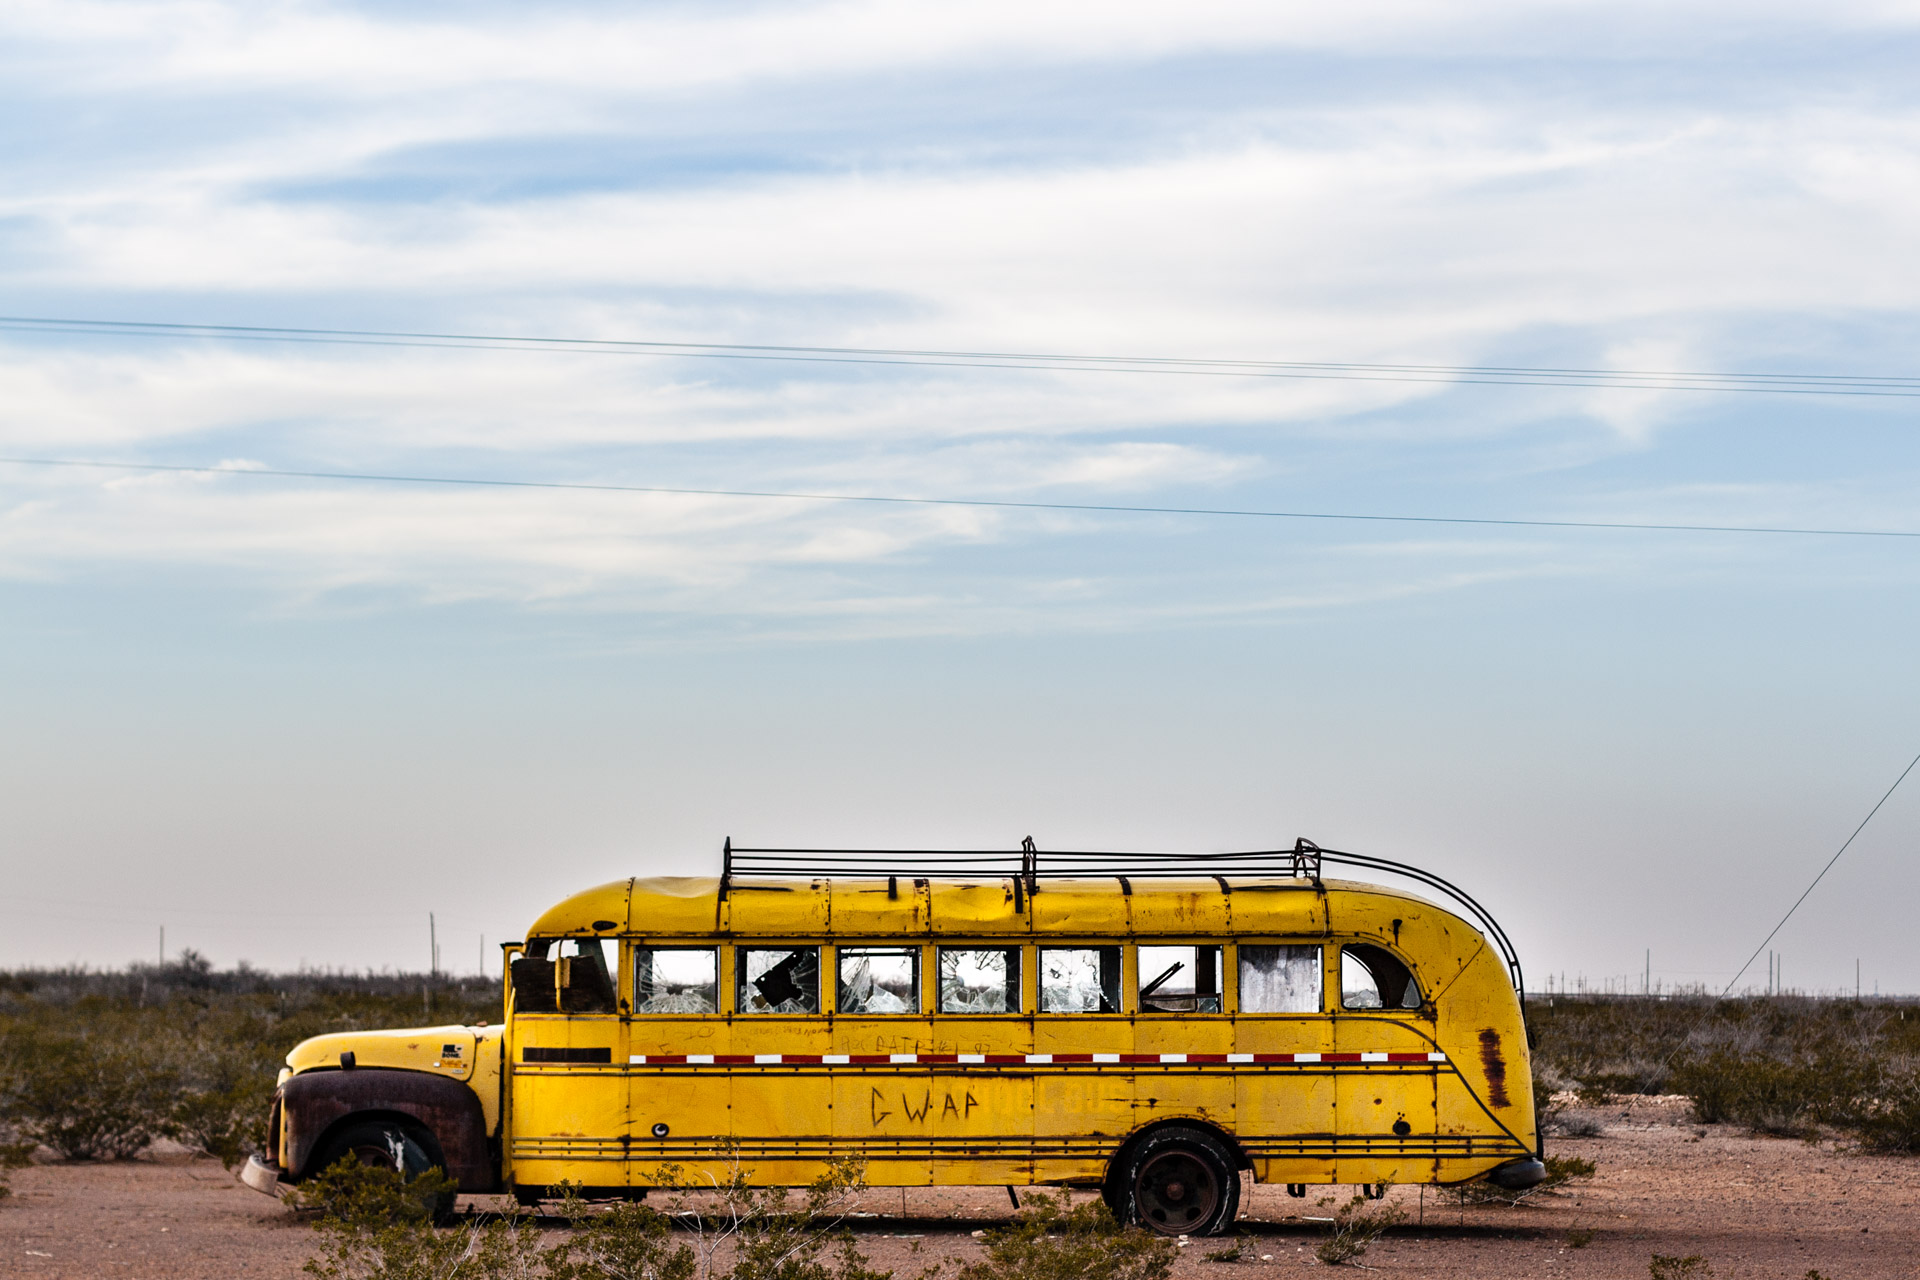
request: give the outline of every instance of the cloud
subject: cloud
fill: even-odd
[[[579,336],[1372,362],[1724,367],[1796,350],[1769,316],[1841,330],[1853,316],[1913,316],[1920,285],[1910,228],[1920,220],[1920,104],[1898,78],[1858,73],[1837,93],[1815,71],[1743,74],[1726,59],[1901,45],[1914,14],[1898,7],[1493,5],[1476,9],[1410,2],[1359,6],[917,6],[890,4],[437,11],[202,3],[17,5],[8,16],[12,102],[63,132],[21,147],[20,177],[0,197],[0,279],[19,311]],[[23,334],[0,345],[0,443],[12,454],[251,460],[281,467],[763,489],[1211,505],[1547,513],[1675,488],[1587,472],[1725,422],[1725,408],[1682,393],[1529,389],[1476,393],[1433,383],[920,369],[435,350],[55,339]],[[541,608],[854,612],[974,594],[976,558],[1041,549],[1092,527],[1079,517],[643,499],[368,491],[280,481],[91,479],[7,472],[6,573],[82,573],[118,565],[210,566],[306,600],[372,589],[412,600],[495,599]],[[1119,554],[1037,577],[1094,608],[1155,585]],[[1815,510],[1845,488],[1808,475],[1788,494],[1743,490],[1726,511]],[[1473,584],[1401,566],[1349,596],[1317,587],[1286,599],[1384,598],[1397,581]],[[788,117],[805,116],[805,154],[787,164]],[[439,185],[420,176],[443,162],[466,176]],[[1514,572],[1534,572],[1542,554],[1516,546]],[[1620,88],[1655,68],[1659,92]]]

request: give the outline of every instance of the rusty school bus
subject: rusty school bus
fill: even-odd
[[[643,1194],[667,1165],[724,1179],[735,1160],[757,1184],[806,1184],[837,1157],[861,1160],[872,1185],[1074,1185],[1099,1187],[1117,1215],[1168,1233],[1209,1234],[1231,1227],[1243,1172],[1303,1195],[1308,1184],[1459,1183],[1482,1177],[1521,1188],[1543,1177],[1517,961],[1497,925],[1470,899],[1424,871],[1300,842],[1290,851],[1230,855],[871,853],[726,849],[722,876],[626,879],[572,896],[546,912],[508,952],[504,1025],[319,1036],[293,1049],[273,1107],[271,1152],[245,1175],[258,1188],[302,1179],[342,1156],[447,1168],[465,1191],[511,1191],[531,1202],[566,1180],[600,1195]],[[1322,877],[1327,862],[1387,870],[1455,896],[1466,917],[1397,889]]]

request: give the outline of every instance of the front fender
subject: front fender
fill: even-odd
[[[448,1172],[463,1192],[489,1192],[498,1186],[497,1171],[490,1153],[482,1107],[478,1096],[462,1082],[415,1071],[375,1068],[354,1068],[303,1072],[288,1079],[280,1091],[287,1140],[280,1159],[290,1178],[298,1180],[319,1171],[311,1166],[326,1135],[340,1122],[358,1114],[400,1116],[417,1121],[436,1141]]]

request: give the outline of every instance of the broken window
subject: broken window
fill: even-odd
[[[1418,987],[1406,965],[1385,948],[1364,944],[1355,944],[1342,947],[1341,962],[1342,1005],[1347,1008],[1418,1009],[1422,1003]]]
[[[939,1011],[943,1013],[973,1014],[1021,1013],[1020,949],[992,949],[941,948],[939,952]]]
[[[1222,1013],[1222,949],[1219,945],[1180,946],[1141,946],[1137,948],[1140,1013]]]
[[[1120,946],[1044,948],[1040,950],[1040,1013],[1120,1013]]]
[[[921,950],[917,947],[842,947],[837,948],[838,967],[837,1012],[844,1014],[910,1014],[919,1012],[920,1002],[919,964]]]
[[[1252,1014],[1267,1013],[1295,1014],[1322,1012],[1322,949],[1318,946],[1243,945],[1238,946],[1239,1012]]]
[[[740,948],[737,954],[737,1008],[741,1014],[808,1014],[820,1012],[818,947],[795,948]]]
[[[718,973],[717,952],[711,948],[659,948],[637,947],[635,954],[634,1012],[639,1015],[672,1014],[711,1014],[718,1011]]]
[[[555,983],[554,962],[547,957],[554,940],[536,938],[527,940],[524,952],[512,960],[510,967],[511,983],[516,1012],[524,1013],[551,1013],[557,1011],[557,991]]]
[[[523,955],[512,962],[512,976],[516,1008],[523,1012],[612,1013],[616,1010],[617,939],[589,938],[530,939]]]

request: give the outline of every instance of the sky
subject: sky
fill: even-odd
[[[721,844],[1253,850],[1316,842],[1421,864],[1471,890],[1514,936],[1531,980],[1724,985],[1920,749],[1914,654],[1920,539],[1307,520],[384,483],[233,474],[285,470],[719,490],[1558,521],[1919,530],[1920,398],[901,364],[0,329],[0,456],[227,468],[220,474],[0,465],[0,965],[119,965],[191,946],[221,965],[425,969],[431,912],[445,968],[471,972],[555,899],[618,876],[716,871]],[[0,312],[18,317],[704,343],[1444,366],[1920,377],[1920,7],[1910,4],[966,4],[443,5],[18,2],[0,11]],[[1920,778],[1894,793],[1774,941],[1789,987],[1920,992],[1908,907],[1920,894]]]

